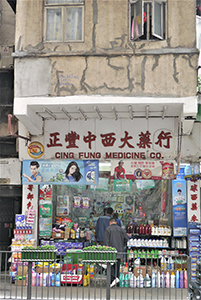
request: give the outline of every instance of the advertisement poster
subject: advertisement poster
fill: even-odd
[[[22,185],[31,184],[40,184],[65,185],[97,185],[99,177],[99,164],[98,160],[73,160],[75,161],[69,160],[40,160],[36,161],[32,160],[24,160],[22,170]]]
[[[46,218],[41,218],[40,216],[39,221],[39,236],[43,236],[43,237],[47,236],[47,237],[52,235],[52,217]]]
[[[109,179],[107,178],[99,178],[99,184],[95,186],[91,186],[90,189],[98,191],[108,191],[108,187]]]
[[[69,214],[69,196],[67,195],[59,195],[61,196],[57,196],[57,203],[56,212],[57,216],[68,216]]]
[[[172,183],[172,191],[173,211],[173,236],[186,236],[187,234],[187,215],[186,186],[186,181],[184,180],[173,180]]]
[[[128,192],[132,191],[132,181],[130,180],[114,180],[114,191],[117,192]],[[120,202],[119,200],[118,202]]]
[[[137,160],[112,160],[111,163],[111,175],[112,179],[120,179],[118,180],[126,179],[130,179],[147,180],[151,179],[153,180],[170,179],[174,179],[175,169],[175,163],[173,162],[159,161]]]

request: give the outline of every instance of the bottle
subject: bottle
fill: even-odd
[[[187,270],[184,269],[184,288],[187,288],[188,286],[188,279]]]
[[[157,288],[160,288],[160,272],[158,270],[157,277]]]
[[[180,277],[179,274],[179,270],[177,270],[176,273],[176,288],[179,288]]]
[[[163,288],[165,287],[165,281],[164,283],[165,279],[164,281],[165,277],[164,279],[164,273],[163,270],[160,276],[160,287]]]
[[[163,255],[160,262],[161,264],[161,268],[162,270],[166,270],[166,260],[164,256]]]
[[[36,284],[34,285],[39,286],[39,273],[36,273]]]
[[[90,277],[91,278],[95,277],[94,276],[94,268],[93,264],[91,264],[89,269]]]
[[[168,288],[169,288],[169,284],[170,282],[169,277],[170,275],[168,270],[165,276],[165,287]]]
[[[76,239],[79,239],[80,235],[80,231],[79,226],[76,231]]]
[[[46,284],[47,286],[51,286],[51,278],[52,274],[50,273],[48,273],[46,279]]]
[[[56,273],[52,272],[51,279],[51,286],[54,286],[55,284],[55,274]]]
[[[130,277],[130,287],[135,288],[136,288],[136,276],[132,273]]]
[[[171,274],[171,288],[175,288],[175,275],[173,271]]]
[[[152,280],[152,288],[155,288],[156,286],[156,276],[154,271],[152,271],[151,282]]]
[[[60,282],[61,284],[60,279],[60,273],[59,271],[56,275],[55,280],[55,286],[58,286],[56,287],[60,286]]]
[[[36,286],[36,273],[34,272],[32,272],[32,286]]]
[[[41,272],[39,275],[39,286],[43,286],[43,274]]]
[[[144,281],[143,276],[141,273],[139,276],[139,287],[142,288],[144,287]]]
[[[171,256],[168,258],[168,262],[169,268],[170,270],[174,270],[174,262]]]
[[[88,285],[87,280],[87,275],[84,275],[84,281],[83,285],[86,286]]]
[[[144,285],[146,288],[150,288],[151,286],[151,280],[148,274],[149,273],[147,273],[144,279]]]
[[[179,284],[180,288],[182,288],[183,290],[184,286],[184,277],[183,270],[180,270],[180,286]]]
[[[128,274],[127,272],[124,278],[124,287],[128,287]]]
[[[124,286],[124,275],[121,271],[119,278],[119,286],[122,287]]]

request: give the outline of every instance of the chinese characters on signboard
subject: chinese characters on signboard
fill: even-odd
[[[188,200],[188,221],[191,222],[200,222],[200,185],[199,180],[195,181],[187,181]]]

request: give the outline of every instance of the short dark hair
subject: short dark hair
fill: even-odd
[[[182,192],[181,189],[178,189],[177,192]]]
[[[36,161],[31,161],[30,164],[30,166],[36,166],[38,169],[40,167],[39,163]]]
[[[109,221],[109,222],[113,223],[113,222],[117,223],[117,222],[116,218],[112,217],[111,217]]]
[[[107,213],[108,215],[112,215],[114,211],[112,207],[108,207],[107,209]]]
[[[113,218],[118,219],[118,213],[116,212],[117,213],[113,213]]]

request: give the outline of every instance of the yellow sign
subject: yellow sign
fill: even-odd
[[[27,149],[27,151],[30,157],[37,159],[41,157],[44,153],[44,148],[42,144],[38,142],[33,142],[31,143],[30,143]]]

